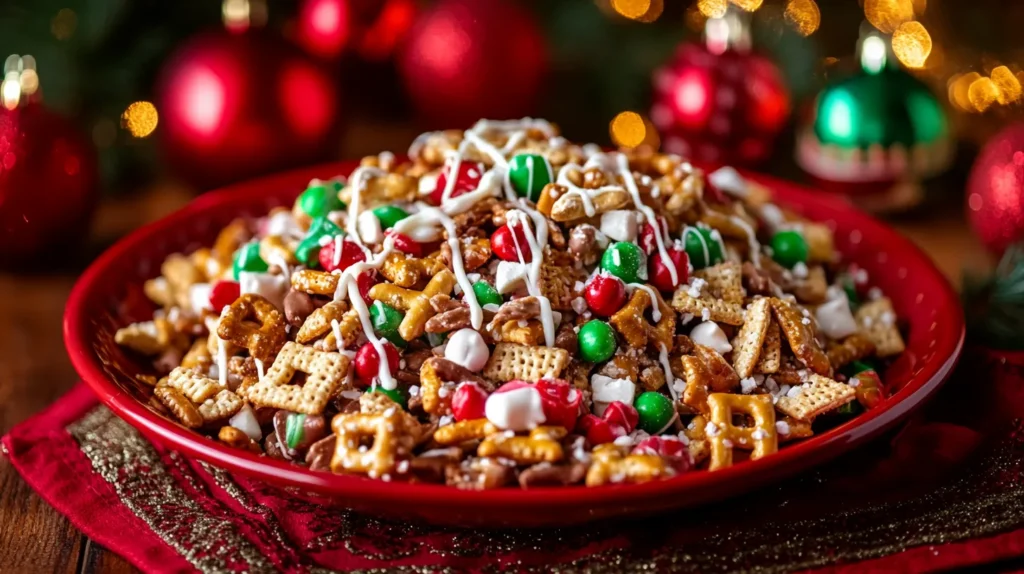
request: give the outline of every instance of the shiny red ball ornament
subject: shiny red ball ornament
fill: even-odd
[[[366,257],[365,253],[359,245],[354,242],[347,240],[339,241],[330,241],[320,249],[318,256],[318,260],[322,268],[326,271],[331,272],[337,270],[343,271],[355,263],[365,261]],[[340,254],[336,258],[336,253],[340,248]]]
[[[211,309],[216,313],[220,313],[224,307],[228,306],[235,302],[240,296],[240,283],[233,281],[222,280],[214,282],[210,290],[209,301]]]
[[[294,27],[294,39],[304,50],[322,59],[333,60],[346,51],[355,51],[362,58],[373,61],[383,60],[392,55],[399,42],[404,39],[415,18],[416,10],[415,0],[306,0],[300,4]]]
[[[606,407],[601,419],[603,419],[614,428],[621,429],[621,434],[627,434],[633,431],[636,427],[639,421],[639,415],[637,410],[631,405],[626,404],[620,401],[614,401]]]
[[[448,198],[454,198],[477,189],[485,169],[483,164],[476,162],[460,161],[452,191]],[[441,205],[444,192],[450,178],[453,162],[448,160],[437,178],[436,186],[429,196],[434,205]]]
[[[966,198],[968,219],[974,231],[983,244],[994,254],[1000,254],[1013,242],[1024,239],[1024,124],[1017,124],[1006,128],[991,139],[982,149],[975,161],[968,180]]]
[[[486,391],[477,384],[472,382],[463,382],[456,389],[452,396],[451,403],[452,413],[456,421],[484,418],[485,414],[485,405],[488,395]]]
[[[645,222],[641,229],[638,240],[640,246],[648,256],[657,250],[657,241],[654,226],[649,222]],[[671,243],[668,238],[668,226],[665,218],[657,215],[656,220],[662,230],[661,237],[665,245]]]
[[[626,304],[627,294],[624,283],[618,278],[606,273],[601,273],[594,276],[586,285],[584,289],[584,298],[590,310],[599,317],[609,317],[619,310]]]
[[[512,262],[520,262],[520,254],[523,262],[528,263],[532,261],[532,251],[527,239],[525,228],[521,225],[511,226],[507,224],[498,228],[491,236],[491,247],[494,254],[502,260]]]
[[[533,113],[547,69],[547,50],[540,27],[532,13],[511,0],[441,0],[419,15],[399,55],[399,69],[412,103],[426,123],[436,127],[455,128],[468,127],[480,118],[519,118]]]
[[[85,235],[98,198],[98,172],[96,156],[90,142],[78,132],[71,122],[54,113],[40,103],[28,103],[10,110],[0,106],[0,264],[17,265],[41,262],[40,257],[52,252],[66,259]]]
[[[410,255],[414,257],[422,257],[423,253],[423,248],[421,244],[413,240],[407,235],[391,231],[389,231],[386,235],[393,237],[393,245],[396,250]]]
[[[688,282],[688,269],[689,265],[687,253],[682,249],[670,245],[665,248],[668,254],[668,261],[656,250],[648,259],[648,275],[650,283],[661,292],[673,292],[678,285]],[[669,264],[676,271],[676,281],[673,282]]]
[[[673,60],[654,74],[655,93],[650,114],[652,121],[659,131],[665,150],[701,162],[746,165],[754,165],[766,159],[772,150],[775,139],[784,127],[790,112],[790,97],[778,69],[768,58],[740,49],[727,49],[718,54],[699,44],[685,44],[679,48]]]
[[[536,383],[535,387],[541,395],[542,405],[546,420],[545,424],[550,425],[562,426],[571,432],[576,424],[582,402],[582,394],[566,381],[558,379],[542,379]]]
[[[157,87],[157,105],[160,115],[159,135],[166,159],[179,176],[198,186],[207,188],[324,159],[330,155],[339,116],[339,91],[330,76],[296,47],[273,35],[257,29],[235,34],[220,31],[203,34],[187,41],[171,58],[161,71]]]
[[[367,342],[358,350],[354,359],[354,367],[356,375],[364,384],[368,385],[379,375],[379,356],[377,351],[372,343]],[[390,372],[394,373],[398,371],[400,363],[400,357],[397,349],[390,342],[382,342],[387,358]]]

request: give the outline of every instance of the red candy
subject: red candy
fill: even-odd
[[[523,262],[528,263],[532,261],[532,252],[528,242],[524,226],[520,225],[515,225],[513,234],[513,229],[507,224],[498,228],[491,236],[491,247],[495,255],[504,261],[515,262],[520,262],[519,253],[521,252]]]
[[[642,228],[639,237],[639,245],[645,252],[648,255],[652,254],[657,248],[657,244],[654,227],[647,221]],[[662,230],[661,236],[664,243],[668,243],[667,239],[668,231],[667,222],[664,217],[658,216],[655,218]]]
[[[692,465],[692,459],[687,445],[677,438],[661,436],[650,436],[642,441],[633,448],[632,454],[656,454],[671,460],[676,471],[683,472],[689,469]]]
[[[358,289],[364,301],[367,305],[371,305],[373,303],[373,299],[369,297],[369,290],[378,283],[376,272],[375,270],[370,270],[359,274],[356,280]]]
[[[393,237],[393,247],[397,250],[415,257],[422,257],[423,252],[422,245],[416,242],[406,235],[392,231],[388,231],[387,235]]]
[[[851,263],[847,268],[847,272],[851,278],[855,290],[858,296],[862,298],[867,296],[867,294],[870,289],[870,277],[866,270],[855,263]]]
[[[703,197],[707,202],[717,204],[729,204],[731,201],[729,197],[718,187],[713,184],[706,178],[704,188]]]
[[[358,351],[354,359],[354,366],[356,374],[363,383],[369,385],[379,372],[379,358],[377,350],[372,343],[366,342]],[[398,351],[391,343],[383,342],[382,344],[385,350],[387,356],[389,369],[393,373],[399,369],[400,357]]]
[[[627,434],[633,431],[638,423],[639,419],[638,411],[631,405],[626,404],[620,401],[614,401],[607,406],[602,417],[606,422],[614,428],[617,427],[622,429],[622,434]]]
[[[320,264],[323,269],[329,272],[337,270],[343,271],[353,264],[359,262],[364,261],[366,256],[361,247],[356,243],[346,240],[338,241],[332,240],[321,248],[319,252],[318,259]],[[335,257],[335,250],[340,243],[341,255],[337,259],[337,263]]]
[[[485,170],[483,164],[462,160],[460,164],[453,189],[449,197],[454,198],[477,189],[481,178]],[[430,198],[435,205],[441,205],[443,195],[451,170],[451,162],[448,161],[437,179],[436,188],[430,194]]]
[[[671,245],[667,249],[669,258],[675,268],[677,281],[673,284],[670,270],[663,257],[657,252],[648,258],[648,276],[651,284],[661,292],[673,292],[677,286],[688,282],[688,256],[685,251]]]
[[[210,305],[213,311],[217,313],[221,312],[223,308],[231,304],[240,297],[240,283],[233,281],[229,281],[221,280],[214,283],[211,288],[209,298]]]
[[[464,382],[457,387],[451,399],[451,407],[454,418],[458,421],[483,418],[485,415],[485,404],[488,396],[487,392],[477,384],[472,382]]]
[[[626,301],[627,295],[624,283],[618,278],[608,274],[597,274],[586,285],[584,291],[584,297],[590,310],[595,314],[601,317],[609,317],[622,308]]]
[[[593,446],[613,442],[618,436],[612,426],[606,421],[592,414],[587,414],[580,418],[577,423],[578,428],[585,436],[588,442]]]
[[[582,394],[566,381],[558,379],[542,379],[535,385],[541,396],[543,408],[547,424],[561,426],[571,432],[576,425],[582,399]]]

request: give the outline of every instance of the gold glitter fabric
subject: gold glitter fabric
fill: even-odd
[[[76,415],[47,430],[47,414],[35,419],[33,434],[16,428],[3,442],[16,468],[50,500],[64,496],[88,497],[108,492],[121,504],[93,516],[72,516],[85,530],[147,571],[165,568],[137,554],[148,543],[171,550],[193,568],[201,572],[342,571],[387,572],[501,571],[570,572],[774,572],[845,566],[918,571],[978,564],[1014,556],[1024,545],[1024,406],[975,411],[979,420],[968,420],[962,408],[951,408],[949,400],[962,404],[967,383],[955,380],[940,395],[940,399],[900,430],[829,465],[778,486],[707,507],[650,518],[611,521],[572,528],[541,530],[466,530],[395,522],[319,505],[293,493],[241,478],[156,447],[104,407],[88,404]],[[48,487],[36,477],[46,472],[36,449],[61,449],[63,443],[88,471]],[[1024,394],[1024,370],[1001,363],[994,368],[1003,383],[969,399],[1009,401]],[[106,523],[121,521],[126,514],[150,531],[126,538],[102,537]],[[83,484],[77,491],[67,485]]]

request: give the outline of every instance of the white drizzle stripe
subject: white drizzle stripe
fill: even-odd
[[[667,347],[664,345],[660,345],[659,360],[663,369],[668,389],[674,401],[679,400],[679,393],[674,387],[675,379],[670,366]]]
[[[227,387],[227,359],[226,342],[217,334],[218,346],[217,358],[218,366],[218,372],[219,384],[223,387]],[[220,319],[222,320],[228,311],[229,307],[225,305],[220,314]]]
[[[751,260],[754,266],[758,268],[761,268],[760,257],[760,244],[756,238],[756,234],[749,224],[741,218],[737,216],[730,216],[729,218],[732,223],[743,229],[747,236],[749,249],[751,254]]]
[[[647,285],[636,283],[630,283],[626,285],[627,291],[631,294],[634,289],[641,289],[647,292],[651,300],[652,318],[655,323],[659,322],[661,317],[661,312],[658,303],[658,298],[654,289]]]
[[[254,362],[256,367],[258,376],[258,380],[262,380],[265,374],[263,362],[259,358],[254,358]]]
[[[655,231],[654,235],[662,262],[669,272],[673,288],[679,284],[679,276],[665,246],[663,238],[659,232],[660,228],[654,211],[643,203],[639,193],[638,187],[629,166],[628,159],[624,154],[618,153],[615,157],[619,175],[622,177],[626,188],[631,196],[636,208],[640,210]]]
[[[385,177],[387,173],[378,168],[370,166],[361,166],[354,171],[349,179],[352,188],[345,226],[346,234],[352,237],[353,241],[363,250],[369,259],[373,253],[366,247],[359,233],[357,221],[360,211],[361,195],[369,177]]]
[[[577,186],[569,179],[569,172],[581,173],[583,169],[578,164],[572,163],[568,163],[561,168],[557,177],[556,183],[569,189],[563,196],[575,195],[580,197],[584,205],[584,211],[588,217],[593,217],[596,213],[596,209],[594,205],[594,198],[607,192],[612,191],[623,191],[622,186],[616,185],[608,185],[594,189],[590,189]]]

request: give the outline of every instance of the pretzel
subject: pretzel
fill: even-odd
[[[439,393],[443,385],[447,382],[458,384],[464,382],[472,382],[476,383],[485,389],[491,389],[492,385],[462,366],[449,360],[438,357],[432,357],[423,362],[420,368],[420,393],[424,411],[431,414],[438,415],[450,414],[450,406],[451,398],[450,393],[442,398]]]
[[[733,349],[733,365],[739,378],[747,378],[752,374],[760,359],[771,320],[771,310],[769,298],[758,298],[752,302],[745,312],[745,319],[742,327],[732,343]]]
[[[318,340],[313,343],[314,348],[321,351],[332,351],[349,348],[353,346],[363,332],[362,325],[358,312],[354,309],[348,309],[338,320],[338,330],[333,329],[333,323],[331,323],[331,329],[323,338]],[[339,345],[336,335],[340,333],[342,339]]]
[[[302,269],[292,273],[290,281],[292,288],[313,295],[318,295],[333,296],[337,289],[339,280],[339,275],[325,272],[306,269]]]
[[[167,385],[157,385],[154,389],[154,396],[186,427],[195,429],[201,427],[204,421],[203,417],[194,404],[190,401],[178,390]]]
[[[490,240],[486,238],[472,237],[460,237],[459,245],[462,258],[463,267],[467,272],[472,271],[482,266],[491,258],[492,252]],[[441,246],[442,261],[452,270],[452,250],[449,242],[443,242]]]
[[[593,450],[593,459],[586,476],[585,483],[587,487],[599,486],[612,483],[641,483],[671,476],[676,473],[661,456],[654,454],[631,454],[624,457],[623,448],[611,443],[596,446]]]
[[[534,320],[527,321],[525,325],[521,325],[519,320],[507,321],[500,326],[494,336],[494,340],[509,343],[531,346],[544,343],[544,332],[542,322]]]
[[[827,356],[820,347],[809,324],[804,323],[805,316],[800,312],[794,304],[777,298],[771,298],[771,304],[774,316],[794,353],[801,362],[817,374],[824,375],[831,375],[831,366]]]
[[[710,378],[703,362],[695,356],[686,355],[680,358],[686,384],[681,399],[683,403],[695,411],[705,415],[709,413],[707,401]]]
[[[233,220],[218,233],[217,237],[211,249],[211,256],[225,268],[230,268],[234,254],[245,243],[250,240],[252,234],[250,233],[247,222],[244,218],[237,218]]]
[[[289,341],[282,348],[274,362],[263,378],[247,389],[247,398],[256,407],[272,407],[310,415],[321,415],[330,399],[344,382],[347,375],[349,360],[346,356],[337,353],[320,351]],[[307,374],[305,382],[300,386],[290,382],[297,371]]]
[[[708,434],[711,447],[711,463],[709,469],[713,471],[733,466],[733,448],[752,449],[751,459],[755,460],[771,454],[777,451],[778,445],[775,422],[775,413],[770,395],[741,395],[721,393],[711,393],[708,398],[710,410],[710,422],[717,431]],[[733,425],[733,415],[736,411],[753,417],[754,427],[737,427]]]
[[[477,451],[478,456],[485,457],[500,457],[512,460],[521,465],[536,464],[542,462],[554,463],[563,459],[564,453],[559,441],[568,433],[564,427],[540,426],[531,430],[528,437],[518,436],[508,436],[504,433],[494,433],[486,437],[480,444]]]
[[[796,397],[784,396],[779,398],[775,407],[781,412],[801,421],[811,421],[814,417],[837,408],[854,399],[856,394],[854,387],[833,380],[826,377],[811,374],[807,383],[796,388],[800,389]]]
[[[858,332],[850,335],[841,341],[832,345],[826,353],[834,369],[838,369],[854,361],[869,357],[875,353],[875,345],[867,335]]]
[[[656,301],[652,301],[649,290],[637,288],[633,293],[626,305],[610,317],[609,321],[619,332],[633,348],[644,349],[650,341],[657,349],[664,348],[671,350],[674,342],[673,337],[675,330],[675,314],[661,297],[657,290],[651,289],[655,295]],[[653,305],[657,305],[660,315],[656,325],[649,325],[644,316],[645,310]]]
[[[394,252],[384,258],[378,270],[383,277],[398,287],[407,288],[414,288],[425,278],[431,275],[430,270],[424,260],[411,257],[401,252]]]
[[[352,473],[365,474],[371,478],[388,478],[389,474],[395,471],[398,460],[410,456],[414,438],[408,434],[404,426],[400,407],[395,407],[389,412],[374,414],[339,414],[332,419],[331,428],[337,438],[334,454],[330,463],[331,471],[335,473]],[[372,446],[368,448],[360,446],[365,439],[372,439]]]
[[[706,436],[707,420],[704,415],[697,415],[687,424],[683,431],[683,435],[689,440],[688,447],[689,452],[694,465],[699,464],[708,459],[711,453],[710,444]]]
[[[285,320],[280,311],[268,300],[258,294],[248,293],[242,295],[225,310],[217,327],[217,336],[247,349],[253,357],[268,363],[285,343],[287,337]],[[252,322],[256,322],[258,326],[254,327]]]
[[[879,357],[887,357],[901,353],[905,350],[905,345],[896,324],[895,317],[891,301],[886,297],[862,304],[856,311],[855,318],[862,331],[874,344],[876,348],[876,352]]]
[[[495,381],[521,380],[534,382],[546,377],[557,378],[569,362],[569,353],[563,349],[534,346],[527,346],[508,343],[497,343],[482,373],[485,378]]]
[[[497,428],[485,418],[479,418],[454,422],[448,425],[439,427],[433,434],[434,441],[443,446],[451,446],[474,440],[481,440],[490,435],[499,432]]]
[[[340,321],[345,313],[348,309],[348,304],[343,301],[332,301],[319,308],[314,310],[303,322],[295,336],[295,341],[303,344],[308,343],[330,332],[332,328],[331,321],[334,320]]]
[[[579,194],[584,192],[570,191],[567,187],[559,185],[547,192],[553,197],[556,192],[558,195],[551,205],[549,214],[552,220],[559,222],[570,222],[622,208],[629,204],[631,200],[629,194],[621,188],[608,188],[592,196],[591,202],[593,206],[593,212],[588,215],[584,201]],[[542,198],[544,191],[548,190],[547,186],[542,192]]]
[[[709,290],[711,295],[728,303],[742,303],[745,295],[742,285],[742,273],[740,264],[733,262],[724,262],[701,270],[695,271],[694,276],[705,280],[707,284],[705,288]],[[746,238],[745,231],[741,238]]]
[[[399,411],[405,431],[413,438],[415,443],[419,443],[425,431],[433,429],[429,426],[420,424],[418,420],[387,395],[380,392],[365,392],[359,396],[359,412],[363,414],[385,414],[395,409]]]
[[[260,445],[242,431],[232,426],[222,426],[218,433],[218,440],[232,447],[247,450],[258,454],[262,452]]]
[[[455,276],[448,269],[443,269],[432,277],[422,292],[407,289],[384,283],[378,284],[371,288],[369,292],[370,298],[380,301],[405,312],[405,316],[399,326],[398,332],[407,342],[423,335],[427,320],[435,313],[429,302],[434,295],[450,293],[455,284]]]

